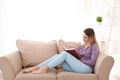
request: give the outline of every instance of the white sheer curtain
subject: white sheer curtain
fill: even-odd
[[[62,39],[72,41],[81,41],[82,35],[82,31],[87,27],[92,27],[96,29],[94,23],[95,25],[95,18],[97,14],[98,10],[100,10],[101,6],[99,7],[95,7],[102,4],[97,3],[96,5],[96,0],[53,0],[0,0],[0,18],[1,16],[0,23],[0,44],[1,51],[0,49],[0,54],[8,53],[14,50],[16,50],[16,45],[15,43],[17,39],[21,39],[39,41],[46,41],[46,42],[54,39],[59,40],[57,39]],[[98,8],[100,9],[95,9]]]

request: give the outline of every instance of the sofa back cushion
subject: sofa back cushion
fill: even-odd
[[[17,40],[16,43],[17,47],[19,50],[21,55],[23,66],[24,67],[30,66],[34,66],[44,61],[52,56],[57,53],[58,53],[57,44],[56,40],[51,41],[46,43],[44,42],[31,41],[25,40]]]
[[[58,44],[58,51],[60,52],[64,51],[64,47],[69,48],[75,48],[75,49],[79,47],[80,46],[80,42],[68,42],[64,41],[61,39],[59,40],[57,46]]]

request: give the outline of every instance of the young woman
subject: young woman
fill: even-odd
[[[76,49],[77,54],[80,56],[80,59],[78,59],[73,56],[67,52],[65,51],[63,51],[59,54],[57,54],[47,60],[42,63],[38,64],[38,65],[28,69],[27,69],[23,71],[27,73],[29,72],[34,73],[39,73],[44,74],[42,73],[47,73],[47,71],[51,68],[53,68],[59,65],[61,65],[64,70],[67,71],[81,73],[92,73],[98,56],[99,51],[99,47],[97,43],[94,30],[92,28],[88,28],[84,30],[83,33],[83,38],[84,44],[78,47],[80,48]]]

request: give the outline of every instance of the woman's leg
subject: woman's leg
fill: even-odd
[[[73,72],[84,73],[91,73],[92,71],[90,67],[84,64],[77,59],[75,57],[68,53],[64,51],[57,56],[44,66],[37,71],[33,71],[33,73],[40,73],[44,72],[42,73],[47,72],[48,69],[51,68],[52,68],[58,65],[63,63],[64,61],[69,65]]]
[[[38,65],[39,68],[44,66],[48,63],[50,62],[58,56],[58,54],[56,54],[47,60],[39,64]]]
[[[42,63],[45,63],[43,67],[42,67],[38,70],[32,71],[32,73],[46,73],[49,68],[53,68],[59,65],[65,61],[65,57],[64,52],[57,55],[57,56],[53,58],[49,61],[46,62],[46,61]]]
[[[44,66],[49,62],[55,58],[58,54],[56,54],[47,60],[33,67],[23,70],[24,73],[28,73],[36,70],[43,66]]]
[[[73,72],[73,70],[72,69],[66,61],[64,61],[61,65],[64,70],[66,71]]]
[[[91,73],[92,71],[92,69],[87,65],[82,62],[70,54],[66,52],[63,54],[67,56],[66,57],[65,61],[69,66],[73,72],[82,73]]]
[[[67,52],[63,51],[63,52],[58,55],[60,56],[58,56],[53,60],[49,63],[47,64],[49,67],[50,68],[57,66],[59,64],[61,64],[65,61],[69,66],[70,69],[71,67],[71,71],[81,73],[91,73],[92,71],[92,69],[90,67],[83,63],[79,60]]]

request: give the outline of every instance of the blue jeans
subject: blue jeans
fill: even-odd
[[[67,52],[63,51],[59,54],[56,54],[52,57],[45,61],[37,65],[40,67],[45,66],[43,65],[48,65],[49,68],[53,68],[61,64],[64,70],[71,72],[84,73],[92,73],[92,69],[87,65],[83,63],[79,60],[77,59],[73,56]]]

